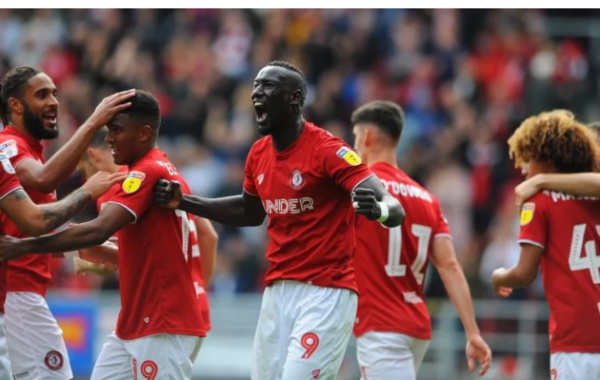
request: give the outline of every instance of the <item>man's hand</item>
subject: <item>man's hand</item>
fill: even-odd
[[[18,258],[22,256],[27,253],[23,249],[23,244],[22,240],[6,235],[2,235],[4,236],[0,236],[0,262],[2,262]]]
[[[515,203],[520,209],[524,202],[539,192],[541,189],[538,184],[538,176],[535,176],[523,182],[515,187]]]
[[[135,95],[135,89],[119,92],[106,97],[102,101],[96,108],[92,115],[88,118],[87,123],[91,124],[96,129],[102,128],[104,126],[118,113],[127,108],[132,104],[130,102],[122,103]]]
[[[180,184],[178,181],[170,181],[162,179],[155,184],[154,190],[154,198],[156,203],[165,208],[170,209],[177,209],[181,201],[183,196]]]
[[[89,178],[86,182],[82,187],[84,189],[89,193],[92,199],[95,199],[100,196],[107,192],[114,184],[119,183],[126,179],[127,173],[118,172],[116,173],[110,174],[106,172],[100,171]]]
[[[370,220],[378,220],[381,216],[381,208],[376,198],[373,190],[364,188],[356,188],[355,192],[352,193],[352,198],[353,206],[358,214],[362,214]]]
[[[466,357],[468,362],[468,366],[470,373],[476,369],[476,365],[475,361],[478,361],[480,363],[481,367],[478,373],[479,376],[483,376],[489,369],[491,364],[492,354],[491,350],[487,344],[480,335],[476,335],[467,339],[466,350],[465,349]]]
[[[114,265],[107,262],[103,263],[96,263],[85,260],[78,257],[74,257],[73,262],[74,270],[75,274],[80,275],[88,273],[94,273],[103,276],[107,276],[112,274],[117,271],[118,267]]]
[[[494,292],[502,297],[508,297],[512,294],[513,290],[512,288],[501,286],[500,283],[501,279],[508,270],[504,268],[499,268],[494,270],[492,274],[492,280],[491,278],[492,285]]]

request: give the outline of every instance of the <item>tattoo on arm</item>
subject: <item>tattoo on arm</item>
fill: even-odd
[[[27,196],[26,192],[22,189],[17,189],[8,196],[16,199],[17,200],[22,200],[26,198]]]
[[[91,200],[91,196],[86,190],[79,188],[60,201],[49,204],[40,205],[44,221],[48,230],[54,229],[63,224],[78,212]]]

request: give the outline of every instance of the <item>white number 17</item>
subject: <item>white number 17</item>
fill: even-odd
[[[432,231],[431,227],[415,224],[411,224],[411,233],[418,238],[417,254],[414,261],[411,266],[412,271],[418,284],[422,285],[424,278],[424,273],[421,272],[427,260],[428,249]],[[400,277],[406,275],[406,265],[401,264],[402,250],[402,235],[401,226],[389,229],[388,263],[385,267],[388,276],[393,277]]]

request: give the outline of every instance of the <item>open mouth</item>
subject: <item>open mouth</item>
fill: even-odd
[[[55,111],[50,111],[42,114],[42,118],[46,125],[53,129],[57,128],[57,112]]]
[[[267,110],[265,105],[261,102],[254,102],[253,104],[256,116],[257,121],[259,124],[264,122],[267,118]]]

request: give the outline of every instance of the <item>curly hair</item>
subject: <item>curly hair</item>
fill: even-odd
[[[576,120],[571,112],[564,110],[554,110],[549,112],[543,112],[536,116],[532,116],[523,121],[508,140],[510,158],[515,160],[515,167],[521,167],[531,159],[543,162],[551,162],[559,172],[566,173],[600,171],[600,148],[596,145],[594,132],[589,128]]]

